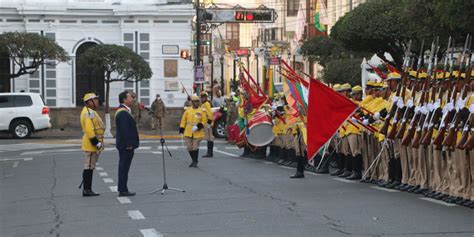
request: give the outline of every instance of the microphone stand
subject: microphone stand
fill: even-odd
[[[167,190],[169,190],[181,192],[185,192],[185,190],[176,188],[168,187],[167,182],[166,176],[165,161],[165,147],[170,157],[172,157],[172,155],[167,146],[165,143],[165,139],[164,138],[161,129],[160,132],[161,138],[160,140],[162,151],[163,172],[163,174],[164,183],[162,187],[162,188],[154,190],[155,191],[150,192],[150,194],[153,194],[157,192],[161,192],[162,196],[166,191]]]

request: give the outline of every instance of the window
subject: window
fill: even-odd
[[[13,98],[12,96],[0,96],[0,108],[3,108],[14,107]]]
[[[30,96],[24,95],[17,95],[19,96],[14,96],[14,101],[15,107],[23,107],[32,106],[33,104]]]
[[[240,35],[240,27],[238,23],[230,23],[226,24],[226,38],[228,42],[229,48],[230,51],[234,51],[240,48],[239,33]]]
[[[178,61],[176,60],[164,60],[164,77],[177,77],[178,65]]]
[[[287,0],[287,16],[296,16],[298,11],[299,5],[299,0]]]

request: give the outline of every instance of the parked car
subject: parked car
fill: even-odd
[[[0,115],[3,117],[0,120],[0,131],[11,133],[14,138],[29,138],[33,132],[44,130],[51,128],[49,113],[49,108],[45,104],[40,95],[35,93],[0,93]]]
[[[226,137],[226,133],[225,124],[226,123],[224,115],[220,107],[219,107],[212,108],[212,109],[214,117],[214,121],[213,132],[214,137],[219,138],[224,138]]]

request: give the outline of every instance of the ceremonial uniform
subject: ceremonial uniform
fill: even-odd
[[[203,115],[206,121],[206,123],[204,123],[204,130],[205,138],[207,141],[207,154],[202,157],[213,157],[213,148],[214,144],[213,140],[214,138],[212,133],[213,119],[214,119],[211,104],[209,100],[207,99],[209,95],[205,92],[201,92],[201,97],[202,101],[201,106],[202,111],[204,112]]]
[[[98,160],[100,152],[103,150],[103,136],[105,127],[102,121],[97,112],[90,108],[86,105],[81,112],[80,117],[80,123],[84,134],[82,138],[82,149],[85,153],[85,161],[83,173],[83,196],[95,196],[100,195],[92,191],[92,187],[93,170],[95,169],[97,160]],[[89,100],[91,102],[88,103],[98,103],[97,96],[93,93],[89,93],[84,96],[83,101],[87,104]],[[98,104],[94,105],[98,107]]]
[[[152,130],[156,129],[162,132],[162,131],[163,117],[164,119],[166,113],[166,109],[165,105],[163,101],[158,94],[156,98],[153,102],[151,106],[152,120]]]
[[[180,133],[183,134],[186,143],[187,149],[191,157],[192,161],[189,167],[197,167],[198,160],[199,146],[200,141],[204,138],[204,125],[207,122],[205,112],[201,108],[193,106],[185,110],[181,120],[180,127]],[[193,101],[198,103],[198,97],[193,95]]]

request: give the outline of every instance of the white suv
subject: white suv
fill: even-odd
[[[34,132],[44,130],[51,128],[49,113],[49,109],[44,103],[40,95],[35,93],[0,93],[0,131],[7,131],[11,133],[14,138],[28,138]]]

